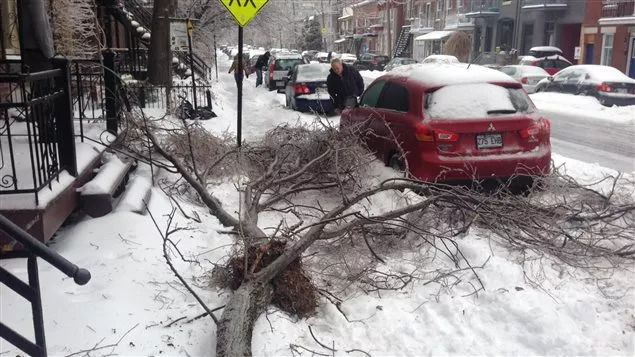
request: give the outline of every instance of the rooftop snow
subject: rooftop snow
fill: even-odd
[[[482,83],[518,83],[507,75],[499,71],[476,65],[430,63],[428,64],[415,64],[402,66],[391,71],[391,75],[406,77],[410,80],[420,82],[432,87],[438,87],[455,84]]]

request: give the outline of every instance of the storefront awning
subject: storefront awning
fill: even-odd
[[[446,38],[450,36],[454,31],[434,31],[429,33],[419,36],[415,38],[415,41],[430,41],[441,40]]]
[[[341,38],[339,39],[334,41],[334,43],[338,44],[341,43],[345,42],[346,40],[345,38]]]

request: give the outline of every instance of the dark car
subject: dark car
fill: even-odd
[[[276,90],[280,91],[284,90],[290,71],[300,64],[305,63],[305,61],[300,54],[278,53],[271,56],[265,73],[263,73],[265,86],[270,90]]]
[[[398,57],[396,57],[389,61],[384,68],[385,71],[389,71],[393,69],[404,65],[415,64],[418,62],[414,59],[410,58]]]
[[[386,65],[390,60],[389,56],[367,53],[359,56],[358,60],[356,61],[354,65],[357,70],[383,70]]]
[[[334,110],[333,103],[328,93],[326,81],[330,68],[329,64],[316,63],[314,64],[303,64],[296,66],[290,75],[285,90],[287,107],[300,111],[313,111],[329,113]]]
[[[598,65],[573,65],[561,71],[554,76],[540,82],[535,91],[557,92],[592,96],[598,99],[601,104],[607,106],[611,106],[615,105],[622,106],[635,105],[635,80],[625,75],[614,67]]]
[[[398,170],[409,169],[410,174],[425,182],[442,182],[545,175],[549,173],[551,163],[550,122],[541,115],[519,83],[503,73],[476,65],[469,66],[452,64],[421,64],[390,72],[376,79],[363,93],[359,106],[343,110],[339,127],[344,130],[353,129],[384,163]]]

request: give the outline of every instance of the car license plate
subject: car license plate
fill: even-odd
[[[619,93],[628,93],[628,89],[626,88],[616,88],[616,92]]]
[[[499,148],[503,146],[502,134],[482,134],[476,136],[477,149]]]
[[[276,81],[276,86],[280,87],[284,87],[285,85],[284,81]]]
[[[322,88],[318,88],[320,87],[316,88],[315,93],[318,94],[326,94],[326,89]]]

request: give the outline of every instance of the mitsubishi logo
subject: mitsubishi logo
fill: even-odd
[[[495,132],[496,130],[496,129],[493,123],[490,122],[490,123],[487,130],[489,132]]]

